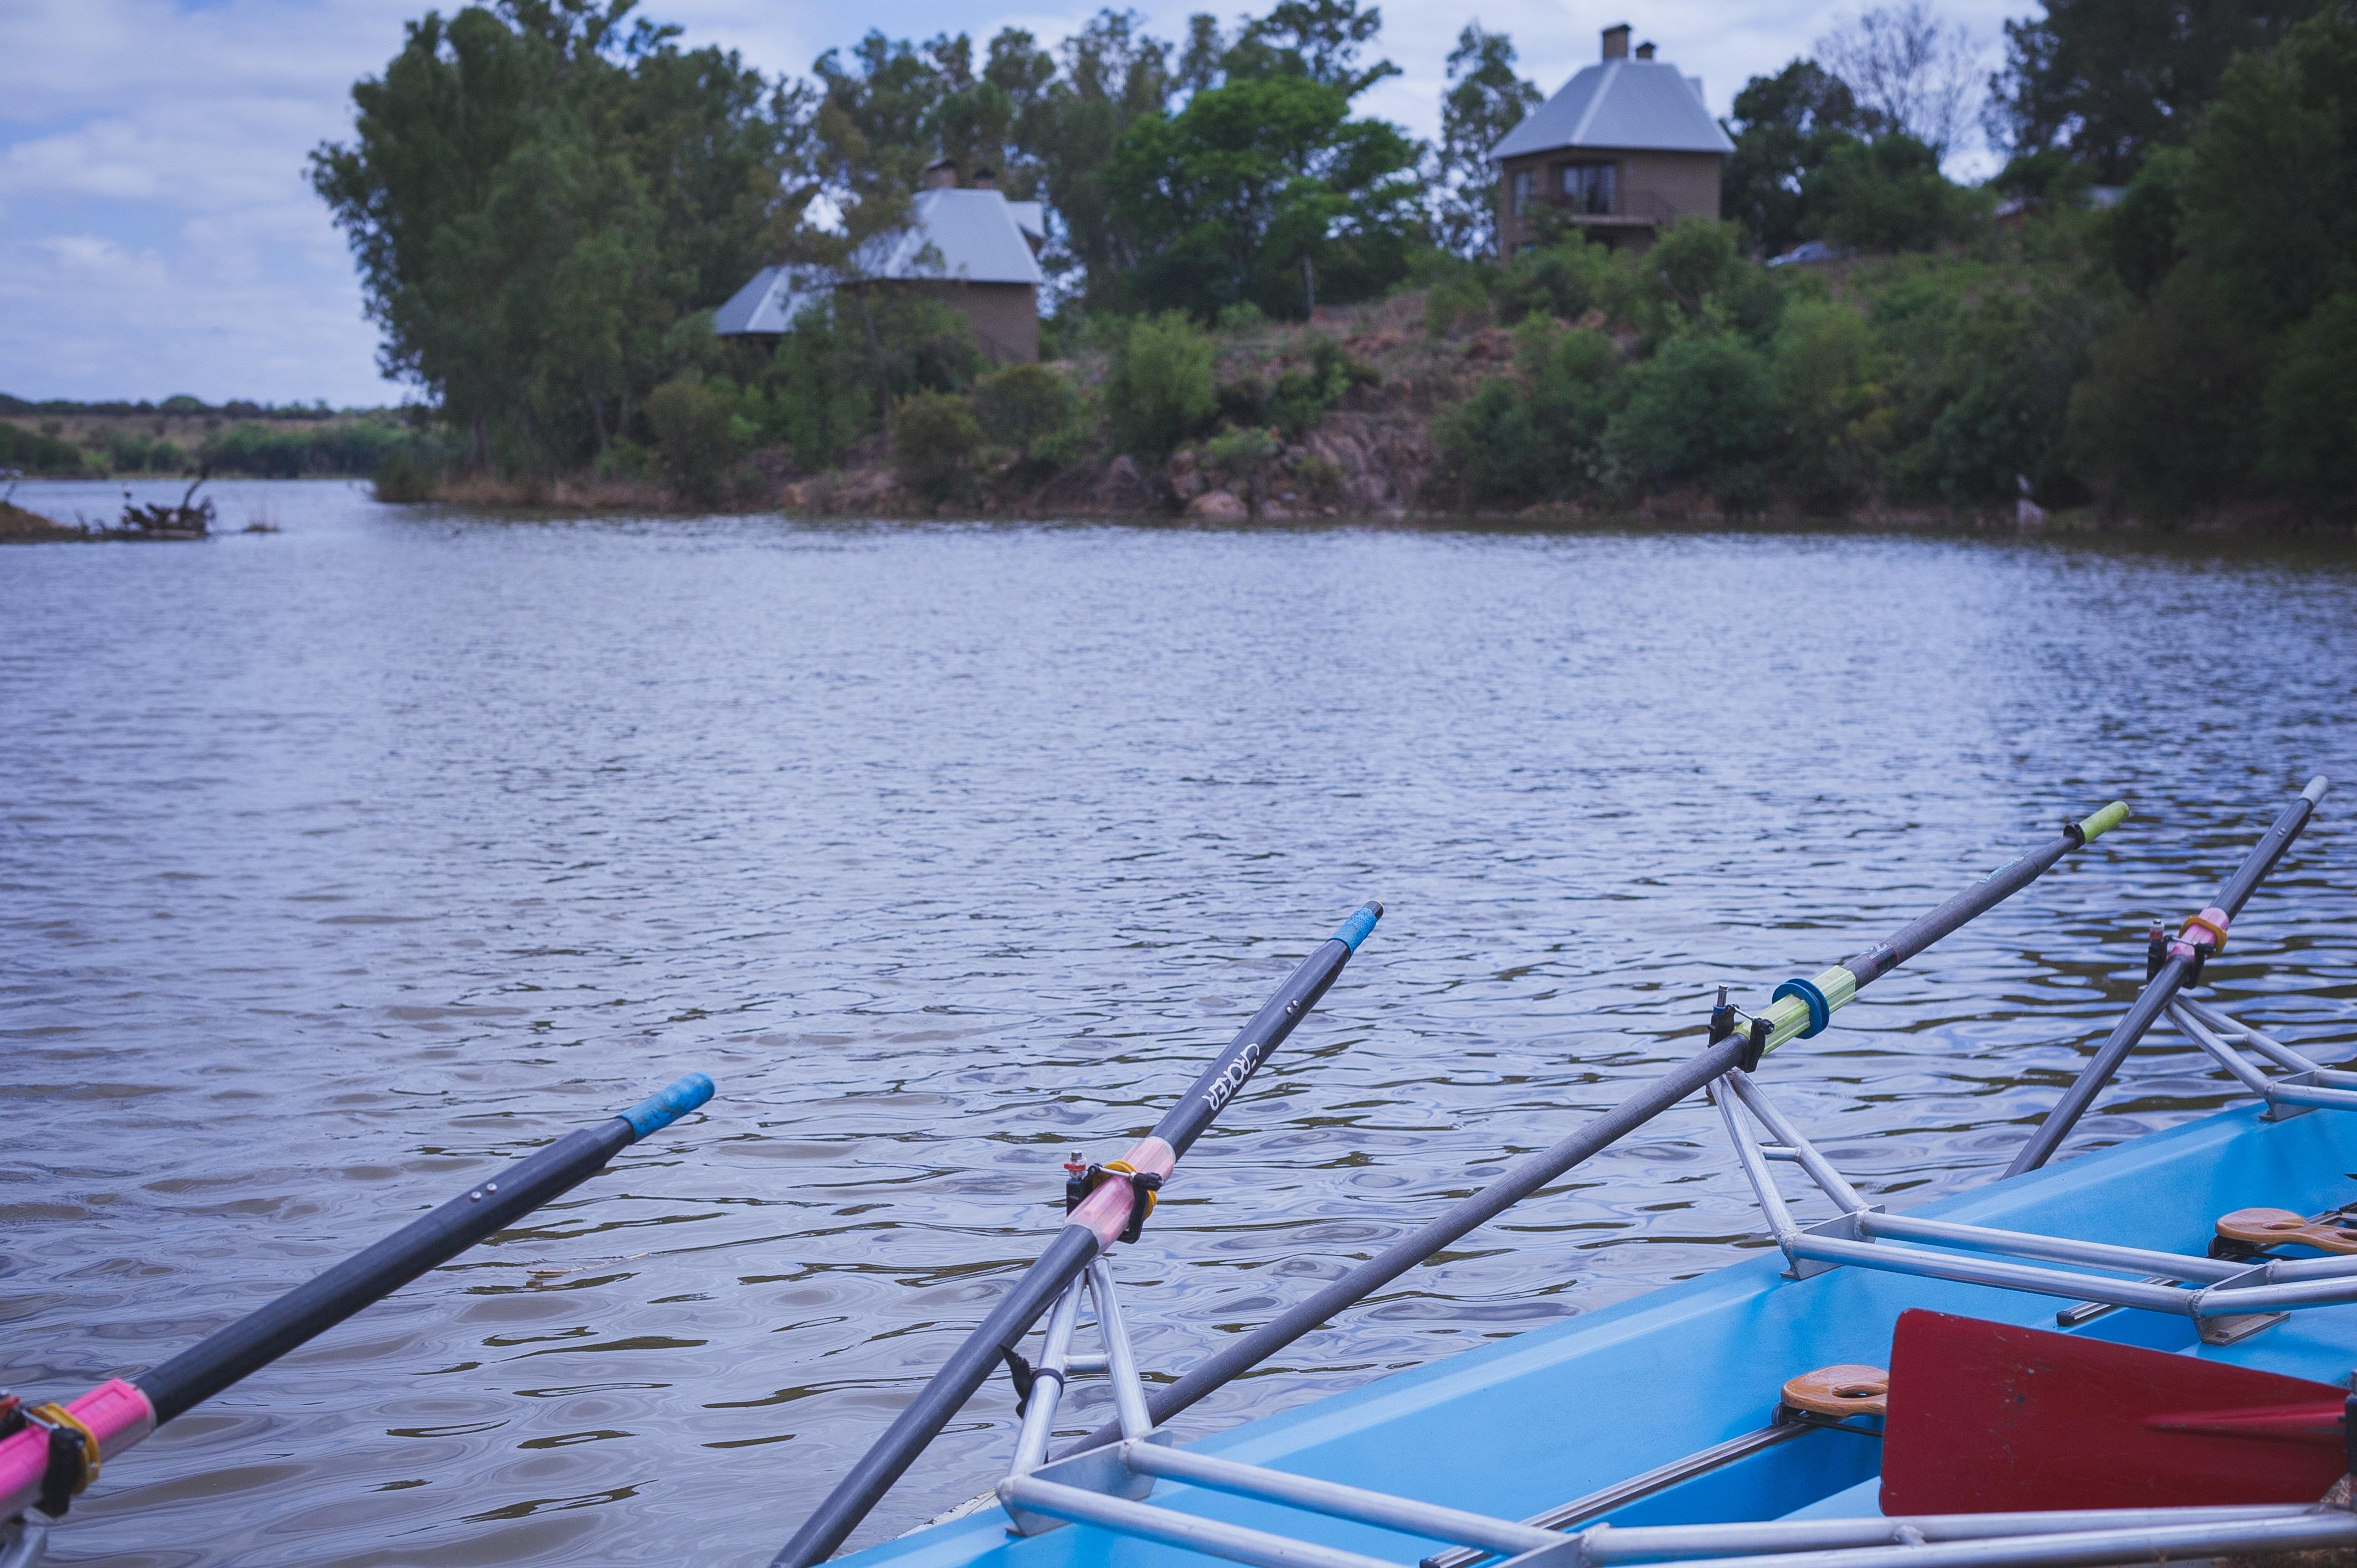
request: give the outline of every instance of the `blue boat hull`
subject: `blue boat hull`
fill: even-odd
[[[2052,1329],[2057,1298],[1849,1267],[1802,1280],[1785,1278],[1782,1255],[1770,1250],[1741,1263],[1201,1439],[1199,1452],[1505,1518],[1523,1518],[1768,1423],[1786,1377],[1837,1362],[1887,1365],[1895,1318],[1912,1306]],[[2316,1212],[2348,1200],[2357,1163],[2357,1116],[2328,1111],[2270,1123],[2254,1104],[1911,1210],[1930,1217],[2200,1255],[2220,1214],[2255,1205]],[[1613,1524],[1672,1524],[1875,1512],[1879,1442],[1870,1436],[1832,1430],[1813,1432],[1608,1515]],[[863,1568],[1202,1568],[1210,1558],[1080,1525],[1018,1540],[995,1508],[853,1554]],[[2233,1346],[2201,1345],[2190,1319],[2123,1308],[2074,1332],[2326,1381],[2343,1380],[2357,1359],[2357,1305],[2310,1308]],[[1153,1503],[1408,1564],[1448,1544],[1163,1481]],[[1132,1297],[1133,1315],[1151,1314],[1151,1299]]]

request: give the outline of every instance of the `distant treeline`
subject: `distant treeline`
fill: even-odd
[[[273,404],[236,399],[214,405],[188,394],[176,394],[157,402],[118,400],[90,402],[62,399],[28,400],[0,392],[0,416],[78,416],[132,417],[139,416],[206,417],[270,421],[322,421],[342,414],[356,415],[376,412],[371,410],[334,410],[325,403]]]
[[[405,424],[380,418],[339,419],[292,427],[249,419],[187,444],[152,432],[117,426],[92,436],[87,446],[0,419],[0,467],[43,478],[100,478],[121,474],[181,474],[202,468],[217,476],[280,478],[372,476],[393,452],[426,438]],[[162,412],[138,404],[90,403],[61,407],[39,404],[33,413],[96,415]],[[316,421],[321,417],[315,411],[299,417]]]

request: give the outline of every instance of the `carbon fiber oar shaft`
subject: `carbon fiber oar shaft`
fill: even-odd
[[[829,1557],[991,1373],[1006,1348],[1014,1345],[1073,1279],[1133,1226],[1133,1207],[1146,1202],[1145,1192],[1130,1181],[1103,1180],[1073,1211],[1053,1241],[774,1557],[771,1568],[806,1568]],[[1370,901],[1304,961],[1125,1159],[1131,1171],[1158,1182],[1328,990],[1382,914],[1380,904]]]

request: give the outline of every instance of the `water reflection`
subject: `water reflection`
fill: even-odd
[[[1199,1149],[1123,1272],[1147,1364],[1173,1372],[1388,1242],[1691,1047],[1713,983],[1752,994],[1839,958],[2072,815],[2124,792],[2136,821],[1770,1063],[1778,1099],[1872,1190],[1915,1201],[1986,1179],[2140,977],[2143,921],[2190,908],[2309,772],[2351,775],[2357,574],[2332,559],[1921,537],[895,526],[494,520],[373,505],[344,487],[223,487],[226,523],[263,506],[285,532],[190,546],[45,546],[0,553],[0,908],[8,1101],[24,1133],[0,1151],[0,1380],[51,1392],[147,1364],[511,1157],[693,1067],[714,1073],[722,1097],[559,1205],[180,1423],[111,1471],[55,1539],[60,1559],[141,1564],[762,1561],[1055,1223],[1064,1152],[1117,1147],[1330,925],[1370,895],[1393,911],[1317,1015]],[[1198,1430],[1708,1269],[1753,1239],[1757,1219],[1700,1106],[1679,1111],[1189,1417]],[[2299,1044],[2349,1037],[2357,908],[2339,797],[2238,927],[2216,989]],[[899,1530],[984,1488],[1005,1461],[1013,1401],[995,1385],[858,1539]],[[2225,1102],[2223,1080],[2175,1044],[2142,1054],[2083,1139],[2118,1139]]]

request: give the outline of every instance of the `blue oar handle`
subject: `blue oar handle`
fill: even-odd
[[[619,1119],[630,1124],[636,1139],[642,1139],[711,1100],[716,1090],[713,1079],[703,1072],[692,1072],[619,1114]]]

